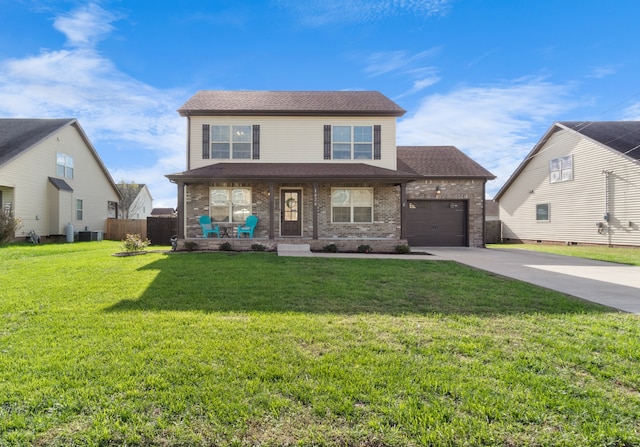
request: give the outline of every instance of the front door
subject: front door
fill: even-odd
[[[301,190],[281,190],[281,236],[301,236],[302,225],[301,222]]]

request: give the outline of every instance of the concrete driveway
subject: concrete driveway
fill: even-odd
[[[441,259],[455,261],[472,267],[558,291],[586,300],[631,313],[640,314],[640,267],[631,266],[517,249],[494,249],[459,247],[412,247],[412,251],[425,251]]]

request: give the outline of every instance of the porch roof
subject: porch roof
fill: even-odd
[[[214,181],[257,181],[306,182],[304,183],[319,181],[360,182],[367,181],[379,183],[405,183],[422,178],[420,174],[392,170],[362,163],[228,163],[224,162],[165,176],[173,182]]]

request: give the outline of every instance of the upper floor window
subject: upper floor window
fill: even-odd
[[[329,160],[333,159],[338,160],[381,160],[381,125],[365,126],[340,126],[324,125],[324,159]]]
[[[567,156],[559,158],[553,159],[550,162],[550,183],[555,183],[560,182],[569,181],[573,179],[573,169],[572,156]]]
[[[74,166],[73,159],[71,156],[61,153],[57,153],[57,176],[59,177],[72,179],[74,176]]]
[[[333,146],[333,159],[373,159],[373,131],[372,126],[333,126],[333,132],[332,136]]]
[[[211,158],[216,159],[251,159],[252,134],[252,126],[219,126],[215,125],[211,127]]]

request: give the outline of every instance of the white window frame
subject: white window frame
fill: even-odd
[[[331,130],[332,154],[332,159],[337,160],[372,160],[374,156],[374,126],[350,126],[334,125]],[[346,135],[347,128],[349,131],[348,139]],[[349,153],[348,158],[346,155],[347,149]],[[362,150],[366,148],[367,146],[369,150]]]
[[[57,165],[56,173],[57,177],[72,179],[74,178],[74,166],[73,157],[63,153],[58,152],[56,155],[56,167]]]
[[[331,188],[331,222],[342,224],[354,224],[373,223],[374,205],[374,192],[373,188]],[[370,199],[364,207],[362,202],[357,201],[366,198],[362,195],[356,193],[360,191],[367,191]],[[369,220],[363,220],[361,212],[357,208],[366,209],[370,209]],[[344,217],[340,220],[340,216],[344,216],[344,209],[349,208],[349,218],[347,221]],[[342,213],[338,213],[338,209],[342,209]]]
[[[213,223],[243,223],[248,216],[252,214],[252,192],[251,188],[241,187],[210,187],[209,194],[209,214]]]
[[[84,206],[83,199],[76,199],[76,220],[78,221],[82,221],[84,216]]]
[[[566,156],[557,158],[550,160],[549,169],[549,183],[558,183],[573,180],[573,155]]]
[[[540,204],[536,204],[536,222],[549,222],[550,220],[550,203],[538,203]],[[542,214],[541,212],[540,212],[542,208],[540,207],[546,207],[546,211],[544,214],[546,214],[546,218],[544,219],[539,218]]]
[[[244,160],[251,159],[253,143],[253,125],[211,125],[210,135],[211,139],[210,148],[210,153],[211,159],[239,159]],[[219,156],[220,150],[222,146],[226,146],[226,156]]]

